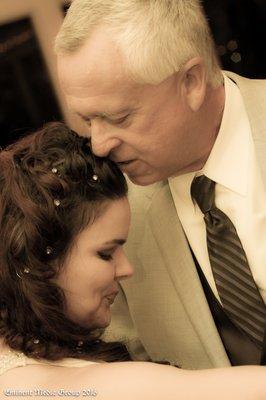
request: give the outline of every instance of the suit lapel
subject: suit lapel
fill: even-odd
[[[197,342],[200,350],[195,347],[194,352],[199,351],[198,357],[208,359],[211,365],[216,366],[220,366],[229,365],[229,362],[212,318],[189,248],[175,209],[169,186],[166,184],[154,198],[148,213],[147,220],[156,243],[164,261],[164,266],[171,278],[175,290],[179,300],[187,316],[187,320],[181,322],[187,326],[187,334],[190,338],[191,346]],[[144,239],[141,251],[143,256],[143,252],[147,252],[151,239],[149,234]],[[185,361],[187,358],[186,349],[182,355]],[[174,335],[178,335],[179,330],[176,331]]]

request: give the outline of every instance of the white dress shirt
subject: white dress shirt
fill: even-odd
[[[196,175],[204,175],[216,182],[215,193],[215,205],[224,212],[233,222],[244,249],[255,281],[265,302],[266,302],[266,195],[255,153],[251,130],[246,110],[238,87],[226,75],[224,79],[225,91],[225,106],[221,126],[217,138],[207,161],[205,165],[201,171],[190,173],[177,177],[169,178],[169,184],[177,212],[190,245],[216,297],[220,300],[215,284],[210,264],[207,247],[205,222],[201,211],[197,205],[193,203],[190,193],[191,182]]]

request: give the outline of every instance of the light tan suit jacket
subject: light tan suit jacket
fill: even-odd
[[[184,368],[197,369],[228,366],[230,364],[207,304],[185,236],[178,218],[168,183],[166,180],[147,187],[140,187],[130,184],[129,195],[132,211],[132,224],[126,250],[130,260],[135,268],[134,277],[122,284],[122,291],[113,309],[114,317],[110,328],[107,333],[107,339],[126,340],[133,355],[138,359],[150,358],[155,361],[162,361],[167,360]],[[258,158],[264,178],[266,183],[266,81],[250,80],[231,73],[227,73],[237,84],[242,94],[250,121]]]

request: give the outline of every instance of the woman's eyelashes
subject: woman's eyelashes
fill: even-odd
[[[113,259],[112,255],[108,254],[105,254],[101,252],[98,252],[98,255],[102,260],[109,261]]]
[[[106,250],[102,250],[97,252],[98,257],[102,259],[102,260],[109,261],[113,260],[113,255],[115,251],[115,249],[108,249],[108,251]]]

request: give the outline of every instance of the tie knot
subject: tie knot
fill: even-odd
[[[201,210],[204,214],[212,209],[215,205],[214,199],[215,193],[215,182],[203,175],[194,178],[191,187],[191,194],[192,198],[196,201]]]

